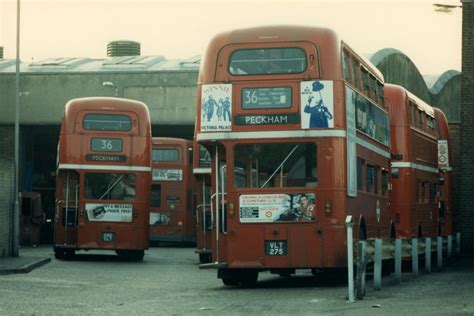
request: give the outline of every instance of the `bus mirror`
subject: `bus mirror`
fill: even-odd
[[[445,179],[443,178],[445,177],[439,177],[439,182],[440,184],[444,184]]]

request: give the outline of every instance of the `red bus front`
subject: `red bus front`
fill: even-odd
[[[267,270],[286,275],[298,268],[339,268],[347,266],[344,222],[347,215],[355,217],[358,238],[387,237],[390,231],[388,204],[389,131],[387,113],[377,105],[379,101],[376,77],[372,75],[374,84],[370,89],[372,101],[357,90],[362,84],[352,87],[342,75],[342,45],[333,32],[325,29],[288,27],[268,27],[229,32],[216,37],[210,44],[201,68],[199,87],[196,129],[196,141],[208,149],[212,158],[212,186],[213,232],[212,263],[200,268],[218,268],[218,276],[226,284],[240,284],[254,282],[260,270]],[[356,106],[364,105],[364,117],[374,118],[372,134],[358,126],[363,116],[356,118]],[[360,78],[363,61],[355,59]],[[367,76],[371,71],[364,66]],[[364,122],[364,129],[370,125]]]
[[[152,159],[153,176],[151,190],[150,221],[150,242],[195,242],[196,238],[196,230],[195,226],[193,201],[194,195],[194,179],[192,175],[192,142],[183,139],[169,138],[153,138]]]
[[[148,110],[144,104],[130,100],[107,98],[86,98],[71,100],[66,106],[58,147],[58,158],[54,244],[55,257],[63,258],[81,249],[109,249],[135,260],[143,260],[144,251],[148,246],[148,226],[151,174],[150,162],[151,132]]]

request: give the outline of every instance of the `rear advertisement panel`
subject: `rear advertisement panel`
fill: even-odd
[[[241,195],[239,198],[239,215],[241,223],[259,223],[268,222],[289,221],[293,222],[298,221],[316,221],[315,193],[298,193],[296,194],[259,194]]]
[[[103,204],[87,203],[85,207],[87,215],[89,221],[110,222],[132,222],[132,218],[133,210],[132,204]]]

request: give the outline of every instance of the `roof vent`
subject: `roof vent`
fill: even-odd
[[[4,57],[3,52],[3,48],[4,47],[0,46],[0,59],[3,59]]]
[[[139,42],[131,41],[112,41],[107,44],[107,56],[109,57],[132,56],[139,56],[140,54],[140,44]]]

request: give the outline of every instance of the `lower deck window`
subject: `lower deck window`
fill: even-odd
[[[234,186],[240,188],[289,187],[315,187],[317,182],[317,146],[312,143],[275,143],[273,144],[244,144],[235,146],[234,155]]]
[[[136,176],[132,174],[97,173],[85,173],[85,196],[87,199],[104,200],[132,200],[135,198],[136,180]]]

